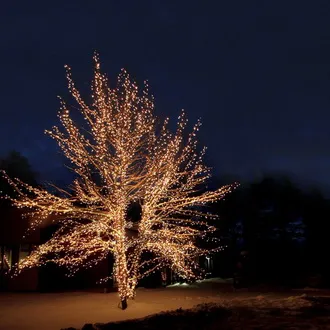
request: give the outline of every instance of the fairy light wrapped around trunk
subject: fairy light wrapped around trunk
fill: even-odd
[[[110,88],[107,77],[101,72],[99,58],[94,55],[95,69],[91,92],[92,102],[87,105],[73,82],[70,69],[66,66],[69,91],[75,100],[87,126],[83,127],[74,122],[68,105],[61,99],[61,107],[58,115],[63,129],[56,127],[46,133],[55,139],[69,161],[76,178],[68,190],[57,188],[54,193],[42,188],[34,188],[14,178],[7,179],[19,195],[11,200],[17,207],[29,209],[32,220],[30,230],[37,228],[50,218],[60,226],[50,240],[39,246],[15,268],[17,272],[49,262],[67,267],[70,276],[82,267],[90,268],[112,254],[115,262],[114,271],[122,308],[127,308],[127,299],[134,297],[137,284],[141,278],[165,267],[170,267],[183,278],[192,279],[198,277],[196,258],[211,252],[196,245],[196,240],[207,236],[216,229],[207,221],[216,217],[204,211],[204,204],[219,200],[235,188],[237,184],[224,186],[215,191],[199,190],[210,176],[210,169],[203,164],[204,149],[198,153],[196,135],[201,123],[197,122],[190,134],[185,135],[187,120],[183,111],[179,117],[176,132],[172,133],[168,127],[168,118],[161,126],[154,112],[154,102],[146,83],[141,92],[124,69],[119,76],[116,88]],[[133,224],[126,214],[132,202],[140,206],[140,215],[138,223]],[[136,231],[134,235],[127,234],[132,228]],[[149,259],[143,258],[144,253],[149,253]]]

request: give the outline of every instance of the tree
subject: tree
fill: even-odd
[[[216,229],[206,221],[213,216],[201,208],[207,203],[220,199],[233,189],[235,185],[228,185],[214,191],[198,191],[210,175],[210,169],[203,164],[204,149],[198,153],[196,134],[200,126],[199,121],[185,140],[184,135],[187,120],[185,114],[181,112],[175,134],[170,132],[167,118],[161,126],[154,114],[154,104],[146,83],[142,93],[124,70],[119,76],[116,88],[110,88],[106,76],[101,72],[99,58],[95,55],[95,68],[92,86],[92,103],[87,105],[75,85],[68,67],[67,74],[69,91],[77,103],[87,126],[79,126],[73,120],[67,104],[61,99],[61,109],[58,115],[64,130],[54,127],[49,133],[57,142],[66,156],[71,162],[76,177],[69,191],[56,188],[57,194],[43,189],[31,187],[19,180],[9,179],[10,184],[19,192],[21,198],[12,198],[17,207],[29,207],[34,219],[30,228],[35,228],[51,216],[60,226],[51,239],[40,246],[18,266],[18,271],[51,261],[68,268],[70,276],[81,267],[91,267],[112,253],[114,259],[114,272],[123,309],[127,307],[127,298],[134,298],[137,280],[167,265],[184,278],[194,278],[198,275],[196,258],[209,252],[197,246],[197,238],[205,237]],[[140,218],[134,223],[127,215],[132,205],[139,205]],[[150,259],[142,258],[147,251]],[[33,196],[25,193],[24,189],[29,190]]]
[[[0,170],[4,171],[11,177],[19,178],[19,179],[32,186],[36,186],[37,184],[36,177],[36,173],[32,169],[30,164],[27,158],[17,151],[10,151],[8,155],[0,160]],[[12,195],[16,193],[4,178],[0,177],[0,191],[7,195],[14,196]]]
[[[0,287],[2,281],[3,269],[12,266],[6,261],[5,248],[5,242],[10,242],[13,244],[17,239],[18,241],[25,230],[27,226],[27,221],[22,221],[18,224],[15,220],[21,215],[19,211],[13,208],[8,201],[0,199],[0,277]],[[0,159],[0,170],[6,171],[11,177],[15,177],[25,181],[32,186],[37,186],[36,175],[33,171],[29,163],[28,159],[16,151],[10,151],[5,157]],[[15,196],[15,192],[5,179],[0,176],[0,193],[13,197]]]
[[[295,280],[302,275],[302,266],[306,260],[305,249],[305,212],[308,201],[301,190],[286,176],[273,174],[273,176],[265,176],[260,180],[244,184],[221,203],[213,205],[218,206],[218,213],[221,218],[221,233],[228,233],[228,237],[235,252],[242,250],[248,250],[255,261],[253,263],[255,275],[264,280],[272,278],[277,281],[281,280],[286,282],[290,280]]]

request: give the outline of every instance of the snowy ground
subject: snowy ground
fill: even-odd
[[[191,308],[197,304],[210,303],[215,303],[228,308],[247,307],[257,309],[263,308],[292,309],[312,306],[311,302],[300,297],[304,292],[279,292],[275,293],[259,292],[251,292],[244,290],[234,292],[225,281],[217,280],[209,280],[192,285],[179,285],[161,289],[138,289],[136,301],[130,301],[128,309],[124,311],[118,309],[118,297],[116,293],[103,293],[81,292],[41,294],[37,293],[19,294],[0,294],[0,329],[13,330],[26,330],[39,329],[58,330],[69,327],[80,328],[87,323],[105,323],[140,318],[164,311]],[[323,291],[313,292],[308,291],[308,295],[322,295]]]
[[[175,311],[158,313],[148,317],[133,320],[104,324],[86,324],[84,330],[90,329],[97,330],[148,330],[152,329],[163,330],[173,329],[188,330],[242,329],[246,330],[265,329],[263,330],[296,329],[330,329],[329,306],[327,303],[320,303],[309,301],[304,297],[295,297],[288,299],[279,299],[270,303],[269,299],[261,297],[255,299],[247,299],[239,302],[237,305],[233,302],[202,304],[187,310],[179,309]]]

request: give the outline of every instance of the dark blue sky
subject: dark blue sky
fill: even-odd
[[[176,118],[181,108],[186,110],[192,122],[201,117],[204,125],[200,135],[201,141],[209,147],[208,158],[217,175],[224,173],[248,179],[265,171],[277,170],[293,173],[303,181],[316,183],[325,187],[330,185],[330,2],[318,0],[253,1],[249,0],[212,1],[176,0],[172,1],[142,0],[121,1],[97,0],[18,1],[12,0],[1,3],[0,18],[0,93],[1,97],[0,138],[0,155],[11,149],[19,150],[28,157],[43,179],[60,180],[65,172],[55,143],[42,132],[57,123],[58,95],[67,96],[63,64],[70,64],[78,85],[84,88],[89,85],[92,72],[92,53],[99,50],[104,69],[114,78],[123,66],[139,81],[149,80],[159,114]]]

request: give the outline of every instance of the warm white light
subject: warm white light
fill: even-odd
[[[20,197],[12,201],[20,208],[29,208],[32,218],[31,229],[38,228],[47,218],[59,224],[60,228],[48,242],[40,246],[17,265],[18,271],[51,261],[68,268],[71,276],[81,267],[92,267],[111,253],[115,261],[114,273],[118,286],[120,298],[125,300],[134,296],[137,283],[144,276],[164,267],[170,267],[182,277],[190,279],[197,276],[198,256],[210,253],[195,244],[197,238],[204,238],[216,229],[207,221],[216,217],[204,211],[203,205],[218,200],[233,189],[235,185],[225,186],[215,191],[200,191],[200,187],[210,176],[210,170],[203,163],[204,149],[198,153],[196,135],[201,123],[197,123],[190,134],[185,135],[187,120],[183,111],[179,117],[175,135],[168,128],[168,119],[159,127],[155,116],[153,98],[149,95],[147,84],[141,92],[125,71],[119,75],[117,88],[111,89],[105,76],[100,70],[100,62],[95,54],[95,72],[92,88],[92,104],[85,103],[75,86],[68,67],[67,72],[69,90],[76,101],[88,127],[82,128],[75,124],[66,103],[61,98],[61,109],[58,115],[64,130],[55,127],[47,133],[57,141],[77,176],[70,190],[66,191],[58,188],[56,194],[40,188],[33,188],[16,179],[7,179],[19,193]],[[141,220],[135,224],[127,216],[127,211],[132,203],[140,204]],[[144,252],[151,252],[152,259],[142,260]]]

